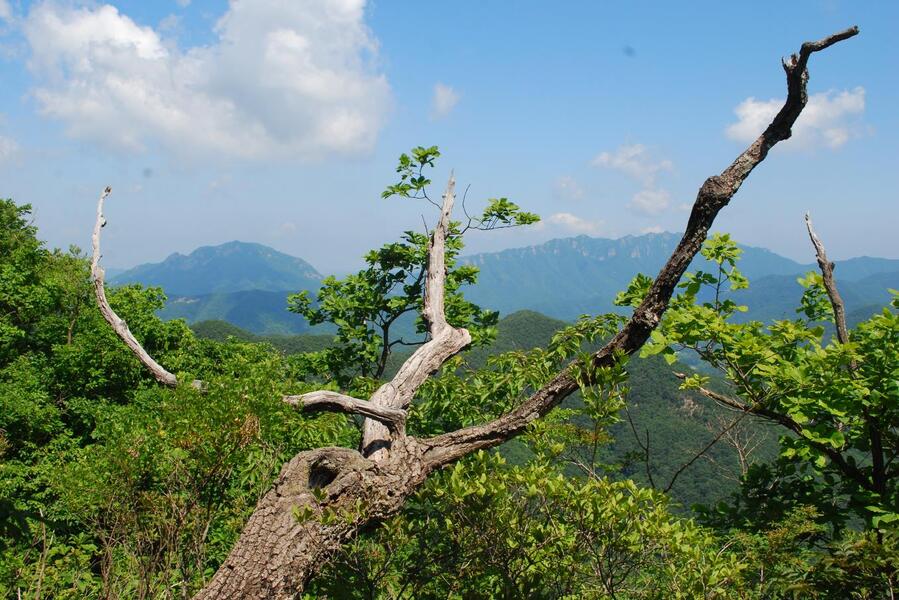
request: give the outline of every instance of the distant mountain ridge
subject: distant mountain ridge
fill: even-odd
[[[599,313],[615,309],[612,302],[617,291],[624,289],[637,272],[655,276],[681,237],[670,232],[610,239],[582,236],[552,240],[540,245],[465,256],[461,260],[480,268],[478,283],[465,289],[466,296],[473,301],[506,314],[523,309],[533,310],[552,317],[569,320],[585,313]],[[763,248],[740,246],[744,250],[738,267],[752,282],[744,300],[755,311],[754,318],[769,318],[775,311],[782,318],[785,304],[791,310],[797,305],[802,291],[795,278],[818,267],[814,263],[802,264]],[[838,281],[851,288],[864,279],[863,291],[856,300],[852,291],[847,290],[853,301],[849,308],[880,302],[888,297],[885,287],[899,287],[899,260],[863,257],[837,262],[835,273]],[[690,270],[711,270],[715,267],[700,256],[691,264]],[[885,285],[881,293],[875,292],[873,283]],[[754,293],[754,285],[765,290],[765,295]]]
[[[287,311],[287,296],[299,290],[297,289],[277,291],[251,290],[190,296],[170,296],[165,306],[159,314],[161,318],[168,320],[181,318],[190,323],[213,320],[225,321],[256,334],[299,334],[329,330],[329,326],[321,325],[312,329],[304,317]]]
[[[271,292],[288,290],[317,289],[323,277],[314,267],[304,260],[275,250],[262,244],[233,241],[216,246],[203,246],[186,255],[175,252],[159,263],[143,264],[112,277],[109,282],[114,285],[133,283],[162,287],[170,297],[183,296],[196,296],[257,290]]]
[[[470,300],[506,315],[521,310],[532,310],[567,322],[582,314],[596,314],[617,309],[611,304],[617,292],[624,289],[637,272],[655,275],[680,238],[671,232],[610,239],[582,236],[552,240],[540,245],[465,256],[459,260],[481,268],[478,283],[463,290]],[[322,275],[307,262],[256,243],[232,242],[218,246],[200,248],[188,255],[174,254],[161,263],[138,266],[110,279],[112,284],[138,283],[162,286],[170,300],[160,316],[167,319],[182,318],[190,322],[222,319],[257,334],[290,334],[307,332],[310,328],[303,318],[287,311],[287,295],[304,289],[314,291],[320,287]],[[739,268],[750,278],[750,289],[738,292],[734,299],[749,306],[751,319],[793,318],[803,291],[795,278],[818,267],[814,263],[802,264],[762,248],[744,246]],[[837,262],[836,277],[849,312],[869,309],[888,302],[887,288],[899,288],[899,260],[861,257]],[[696,259],[689,269],[713,269],[702,257]]]

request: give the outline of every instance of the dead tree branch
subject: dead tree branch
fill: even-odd
[[[835,319],[837,338],[842,345],[849,342],[848,328],[846,322],[845,306],[837,288],[833,274],[835,265],[828,260],[824,246],[813,228],[812,221],[808,211],[805,216],[806,225],[810,239],[816,251],[817,262],[821,271],[825,289],[831,303]]]
[[[391,381],[381,386],[372,396],[370,401],[373,405],[401,410],[406,410],[419,387],[448,359],[471,343],[471,336],[466,329],[453,327],[447,322],[445,314],[445,292],[446,274],[445,251],[450,219],[455,199],[455,179],[451,172],[443,198],[440,217],[429,242],[424,304],[422,315],[427,324],[430,339],[416,350],[403,364]],[[362,453],[374,461],[384,460],[387,456],[391,441],[390,433],[383,423],[370,419],[363,424]]]
[[[284,396],[283,401],[291,405],[296,406],[308,412],[325,411],[344,412],[350,414],[356,414],[379,421],[385,425],[393,432],[399,432],[403,430],[406,418],[406,411],[385,406],[380,406],[368,401],[355,398],[331,391],[322,390],[301,395],[292,395]]]
[[[383,461],[387,459],[393,440],[405,436],[406,411],[419,387],[448,359],[471,343],[471,337],[467,329],[450,326],[445,317],[446,241],[455,198],[455,179],[451,172],[440,209],[440,217],[429,241],[424,300],[422,315],[428,326],[429,339],[424,343],[405,361],[391,381],[378,388],[367,402],[328,391],[320,391],[300,396],[285,396],[284,401],[308,410],[330,410],[365,415],[361,447],[363,455],[374,461]]]
[[[700,386],[696,391],[720,404],[740,410],[779,424],[798,435],[827,456],[839,469],[863,488],[875,491],[870,480],[851,462],[847,461],[840,451],[827,444],[810,439],[801,424],[789,416],[770,409],[757,404],[747,404],[738,400]]]
[[[700,188],[682,238],[666,263],[659,272],[646,296],[631,318],[613,339],[593,355],[593,367],[599,368],[613,365],[621,354],[630,355],[640,349],[660,322],[678,282],[700,249],[719,211],[727,205],[748,176],[765,158],[774,145],[791,137],[793,125],[807,104],[808,60],[811,54],[858,34],[858,27],[851,28],[818,41],[804,43],[799,52],[783,63],[788,92],[784,105],[762,134],[719,175],[709,177]],[[440,466],[478,449],[494,446],[520,433],[533,421],[543,416],[579,387],[573,373],[575,366],[570,365],[513,411],[488,423],[444,434],[422,441],[431,447],[428,458]]]
[[[823,283],[833,309],[837,338],[841,344],[847,344],[849,340],[849,334],[846,320],[845,307],[836,285],[833,273],[835,265],[828,260],[824,246],[814,230],[812,224],[810,214],[806,213],[805,219],[808,232],[812,243],[815,249],[817,261],[822,274]],[[884,453],[883,434],[875,416],[870,409],[866,408],[863,414],[870,441],[870,449],[872,461],[872,479],[874,488],[877,493],[885,493],[887,477]],[[851,359],[848,366],[850,373],[854,373],[859,366],[855,359]]]
[[[739,415],[728,424],[688,461],[680,466],[672,476],[667,486],[661,491],[668,493],[673,487],[678,477],[700,458],[706,455],[709,450],[719,442],[719,440],[731,431],[735,427],[750,413],[745,411],[743,414]]]
[[[97,217],[92,236],[92,251],[91,272],[98,305],[105,320],[109,323],[113,330],[138,359],[151,373],[156,380],[167,386],[176,386],[178,382],[176,376],[165,369],[152,358],[132,334],[126,322],[115,313],[108,303],[105,292],[105,271],[99,264],[101,259],[100,245],[101,229],[107,224],[103,212],[104,202],[112,191],[110,187],[106,187],[99,199],[97,209]]]

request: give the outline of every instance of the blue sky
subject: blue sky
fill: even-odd
[[[812,58],[809,106],[790,141],[776,148],[718,219],[717,228],[748,244],[763,246],[806,263],[813,259],[801,218],[810,209],[833,258],[870,255],[898,258],[895,175],[899,166],[898,4],[890,2],[692,3],[516,2],[415,3],[349,0],[160,1],[94,2],[0,0],[0,195],[33,204],[41,236],[54,246],[88,245],[97,193],[112,184],[105,235],[105,263],[119,268],[234,239],[260,242],[306,259],[324,272],[352,270],[366,251],[433,217],[422,205],[378,197],[392,178],[397,155],[415,145],[439,145],[443,153],[433,177],[437,194],[452,167],[473,204],[503,195],[545,218],[540,227],[471,235],[470,251],[501,249],[579,234],[611,237],[657,230],[681,231],[699,184],[728,164],[760,129],[786,92],[779,59],[810,41],[857,23],[862,34]]]

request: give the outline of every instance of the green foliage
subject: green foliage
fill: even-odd
[[[5,365],[37,343],[41,343],[48,334],[45,328],[54,325],[42,318],[58,309],[62,290],[58,288],[62,278],[44,276],[48,269],[56,266],[53,254],[42,247],[35,237],[36,228],[30,224],[29,218],[31,211],[30,205],[17,206],[11,200],[0,200],[0,301],[0,366]]]
[[[420,314],[426,274],[428,236],[407,230],[399,242],[390,243],[365,255],[366,268],[341,280],[331,277],[325,278],[314,302],[308,292],[303,291],[289,297],[289,310],[302,315],[313,325],[329,323],[338,328],[332,347],[303,357],[303,366],[310,375],[327,378],[332,377],[342,386],[349,386],[354,377],[380,377],[384,372],[389,357],[396,346],[421,344],[420,336],[407,340],[392,335],[398,320],[405,315]],[[476,282],[477,269],[467,265],[456,265],[455,259],[462,247],[461,237],[448,239],[447,247],[446,312],[450,324],[470,328],[475,345],[491,339],[498,316],[495,312],[483,310],[463,298],[459,290],[461,286]],[[426,331],[425,323],[418,317],[414,331],[421,335]]]
[[[411,155],[401,154],[396,172],[400,175],[400,181],[387,187],[381,197],[385,199],[395,196],[413,199],[424,199],[438,207],[442,206],[428,195],[428,186],[433,182],[423,174],[426,167],[434,168],[436,159],[441,155],[436,145],[426,149],[419,146],[411,150]],[[539,222],[539,216],[533,213],[522,211],[518,205],[505,198],[492,198],[487,200],[487,204],[480,216],[470,216],[465,208],[465,195],[462,197],[462,207],[469,221],[461,231],[455,223],[448,237],[457,237],[471,228],[485,230],[529,225]]]
[[[381,378],[395,347],[421,344],[428,327],[419,315],[415,323],[416,339],[405,339],[395,335],[397,322],[409,313],[420,315],[428,264],[428,253],[431,235],[407,230],[399,241],[387,244],[365,255],[366,268],[341,280],[331,276],[325,279],[314,300],[306,290],[288,297],[288,309],[305,317],[311,325],[332,324],[337,328],[334,346],[298,359],[299,367],[311,376],[334,380],[344,388],[351,387],[354,378]],[[460,288],[476,283],[478,268],[456,262],[463,247],[462,234],[471,226],[483,229],[531,224],[539,220],[537,216],[520,210],[514,203],[503,198],[490,200],[481,218],[473,221],[464,230],[457,222],[450,222],[446,237],[446,253],[445,312],[450,325],[469,329],[475,347],[493,340],[498,313],[482,309],[463,298]],[[431,180],[424,175],[425,168],[433,168],[440,154],[437,147],[416,147],[408,154],[401,154],[397,170],[401,181],[387,187],[382,196],[424,199],[438,206],[427,193]]]
[[[618,293],[613,301],[616,306],[628,306],[634,308],[638,307],[648,292],[653,282],[653,279],[639,272],[630,283],[626,290]]]
[[[411,150],[411,157],[404,153],[399,156],[399,163],[396,171],[400,176],[400,181],[396,184],[388,186],[381,195],[385,199],[395,195],[410,198],[425,198],[427,193],[427,186],[431,184],[431,180],[424,176],[424,167],[434,167],[434,161],[441,155],[436,145],[426,149],[419,145]]]
[[[281,464],[303,448],[355,443],[356,433],[342,414],[307,418],[279,401],[282,394],[309,390],[304,384],[289,383],[296,375],[285,358],[267,346],[236,343],[220,344],[195,338],[182,321],[163,323],[153,316],[166,300],[160,290],[131,286],[108,291],[110,302],[148,351],[187,382],[198,376],[207,383],[205,394],[185,385],[172,390],[159,388],[107,325],[93,301],[87,262],[76,250],[68,253],[46,251],[26,222],[27,208],[3,203],[0,268],[4,307],[3,359],[0,363],[0,596],[30,598],[160,597],[176,593],[190,596],[223,560],[261,493],[268,489]]]
[[[521,211],[517,204],[510,201],[506,198],[488,199],[488,203],[481,216],[476,219],[477,227],[481,229],[489,230],[504,227],[510,227],[534,224],[540,221],[539,216],[533,213]]]
[[[481,452],[430,480],[400,517],[391,520],[378,532],[347,545],[333,565],[315,581],[308,597],[357,598],[598,598],[603,597],[659,598],[726,597],[744,568],[735,555],[722,552],[720,544],[708,531],[670,516],[663,495],[628,483],[595,478],[580,480],[568,478],[547,463],[513,468],[498,455]]]
[[[717,274],[698,273],[685,277],[683,292],[673,301],[661,327],[642,352],[649,354],[691,351],[727,376],[733,387],[733,404],[783,427],[781,455],[790,465],[790,474],[824,490],[836,488],[847,511],[833,511],[822,505],[821,511],[838,530],[850,515],[863,520],[868,527],[879,528],[899,519],[899,491],[895,470],[890,468],[899,446],[899,314],[888,308],[856,326],[847,345],[825,339],[825,329],[814,323],[833,311],[825,301],[820,277],[809,275],[803,281],[808,287],[800,309],[807,319],[775,321],[767,326],[755,321],[736,323],[732,317],[743,308],[729,299],[721,301],[719,292],[726,281],[740,289],[747,283],[735,266],[738,253],[734,243],[724,236],[712,238],[702,252],[721,266]],[[714,289],[714,301],[697,302],[698,290],[704,286]],[[832,495],[821,492],[807,494],[824,499]]]
[[[899,547],[896,530],[882,533],[850,531],[841,541],[827,541],[826,528],[820,524],[820,515],[811,506],[798,506],[785,514],[784,518],[761,531],[737,531],[732,534],[730,550],[743,557],[748,567],[743,573],[744,597],[779,599],[807,598],[840,600],[845,599],[871,600],[890,597],[894,593],[899,577],[897,570]]]
[[[803,313],[808,321],[829,321],[833,322],[834,318],[832,308],[823,284],[823,278],[821,274],[813,271],[806,274],[806,276],[798,279],[798,283],[804,288],[800,306],[796,312]]]
[[[268,344],[287,355],[322,351],[333,344],[333,336],[322,334],[303,334],[293,335],[277,334],[259,335],[245,330],[229,322],[218,320],[211,321],[202,321],[191,325],[191,330],[200,338],[222,342],[227,342],[232,339],[238,342],[248,342]]]

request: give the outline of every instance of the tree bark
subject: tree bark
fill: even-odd
[[[807,230],[811,241],[815,249],[817,262],[821,271],[824,287],[830,301],[834,315],[835,326],[838,341],[842,344],[849,344],[849,337],[844,303],[836,285],[834,274],[835,264],[828,259],[824,245],[814,230],[810,215],[807,211],[805,218]]]
[[[411,438],[393,442],[389,458],[384,463],[376,463],[354,450],[343,448],[323,448],[299,454],[284,466],[273,488],[261,499],[227,559],[207,585],[195,596],[195,600],[230,598],[260,598],[282,600],[295,598],[333,553],[363,526],[375,523],[399,511],[408,497],[422,484],[435,465],[422,460],[423,448]]]

